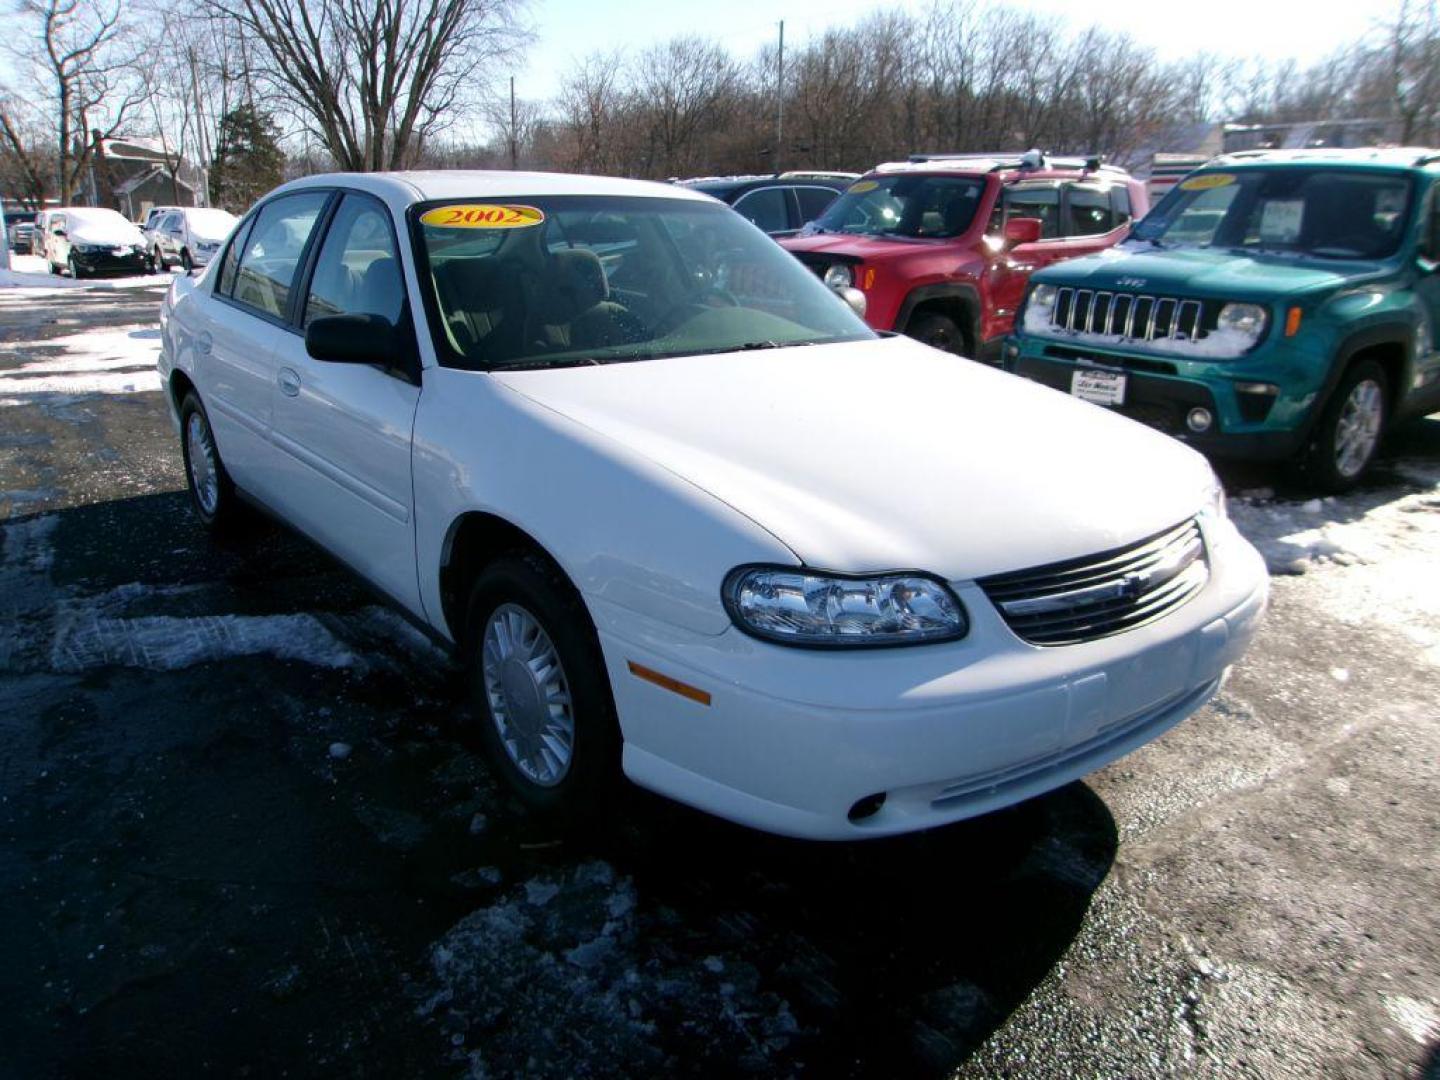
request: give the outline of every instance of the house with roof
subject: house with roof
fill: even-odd
[[[144,138],[104,138],[98,131],[92,133],[92,156],[86,184],[91,205],[114,208],[133,221],[143,221],[148,210],[154,206],[207,206],[204,172],[173,150],[168,150],[159,140]]]

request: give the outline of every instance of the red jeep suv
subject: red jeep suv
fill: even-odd
[[[1099,159],[1049,158],[1032,150],[1022,155],[915,155],[907,162],[880,165],[856,181],[798,236],[780,243],[835,288],[856,287],[866,296],[866,321],[877,330],[897,330],[941,349],[995,363],[1031,272],[1054,262],[1099,251],[1122,240],[1132,219],[1142,217],[1149,207],[1145,186],[1120,168],[1100,164]]]

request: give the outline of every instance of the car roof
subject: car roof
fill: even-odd
[[[1394,168],[1433,167],[1440,166],[1440,150],[1420,147],[1367,147],[1363,148],[1311,148],[1307,149],[1239,151],[1221,155],[1205,163],[1206,168],[1224,167],[1229,168],[1283,164],[1318,164],[1363,167],[1377,166]]]
[[[618,178],[556,173],[482,170],[435,170],[380,173],[332,173],[310,176],[284,184],[271,194],[342,186],[376,195],[398,212],[415,203],[437,200],[502,198],[507,199],[559,195],[606,195],[630,197],[706,200],[709,196],[678,185]]]

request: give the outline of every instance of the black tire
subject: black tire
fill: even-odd
[[[1310,486],[1325,493],[1340,493],[1350,489],[1358,482],[1372,463],[1384,434],[1389,415],[1390,390],[1384,369],[1375,360],[1361,360],[1352,364],[1334,390],[1301,455],[1300,465],[1304,480]],[[1374,427],[1373,441],[1368,434],[1364,441],[1367,447],[1358,461],[1343,454],[1344,433],[1355,418],[1355,409],[1370,418],[1366,428]]]
[[[539,554],[519,552],[497,558],[482,570],[472,588],[468,606],[464,650],[473,709],[473,726],[467,730],[508,786],[530,810],[571,824],[594,819],[592,815],[608,798],[618,780],[621,741],[611,691],[594,628],[577,592],[558,569]],[[543,784],[528,774],[505,744],[491,704],[486,675],[486,635],[493,618],[518,613],[529,616],[548,639],[560,661],[561,685],[567,689],[573,735],[568,763],[552,781]],[[505,662],[497,658],[492,667],[502,691],[509,692]],[[525,737],[516,723],[516,755],[523,757]],[[522,692],[539,689],[524,682],[523,662],[518,670]]]
[[[936,313],[921,313],[910,319],[905,331],[906,335],[935,348],[958,355],[963,355],[965,351],[964,336],[956,322],[948,316]]]
[[[181,263],[183,271],[187,274],[191,273],[194,268],[193,260],[187,248],[182,250],[181,255]]]
[[[197,395],[190,391],[183,399],[180,410],[181,428],[181,445],[188,490],[192,506],[203,525],[213,534],[226,535],[234,532],[243,515],[243,508],[230,477],[220,457],[207,414]],[[200,491],[203,481],[197,478],[196,464],[192,459],[191,431],[192,417],[202,426],[212,459],[215,484],[213,500]]]
[[[80,269],[72,253],[67,259],[66,265],[72,280],[78,280],[81,275]]]
[[[164,273],[166,265],[161,251],[157,245],[152,252],[152,268],[156,274]]]

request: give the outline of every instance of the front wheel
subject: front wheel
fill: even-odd
[[[81,270],[73,254],[67,260],[68,270],[72,280],[78,280],[81,275]]]
[[[222,461],[204,408],[195,393],[188,393],[181,404],[182,450],[189,494],[196,513],[207,529],[217,534],[232,530],[241,511],[233,483]]]
[[[906,335],[937,349],[959,355],[963,354],[963,336],[956,322],[947,316],[935,313],[925,313],[911,319],[905,330]]]
[[[158,246],[153,249],[151,258],[153,271],[157,274],[163,273],[165,269],[165,262],[162,254]]]
[[[1312,484],[1324,491],[1338,493],[1353,487],[1372,462],[1381,441],[1387,417],[1388,381],[1382,367],[1374,360],[1365,360],[1353,365],[1346,373],[1329,400],[1306,449],[1303,467]]]
[[[188,275],[194,268],[193,260],[188,249],[182,249],[181,258],[181,263],[183,271]]]
[[[574,821],[594,810],[617,777],[620,740],[609,684],[592,624],[576,591],[548,561],[537,555],[523,553],[499,558],[481,572],[470,595],[467,643],[476,737],[491,762],[514,793],[533,810]]]

